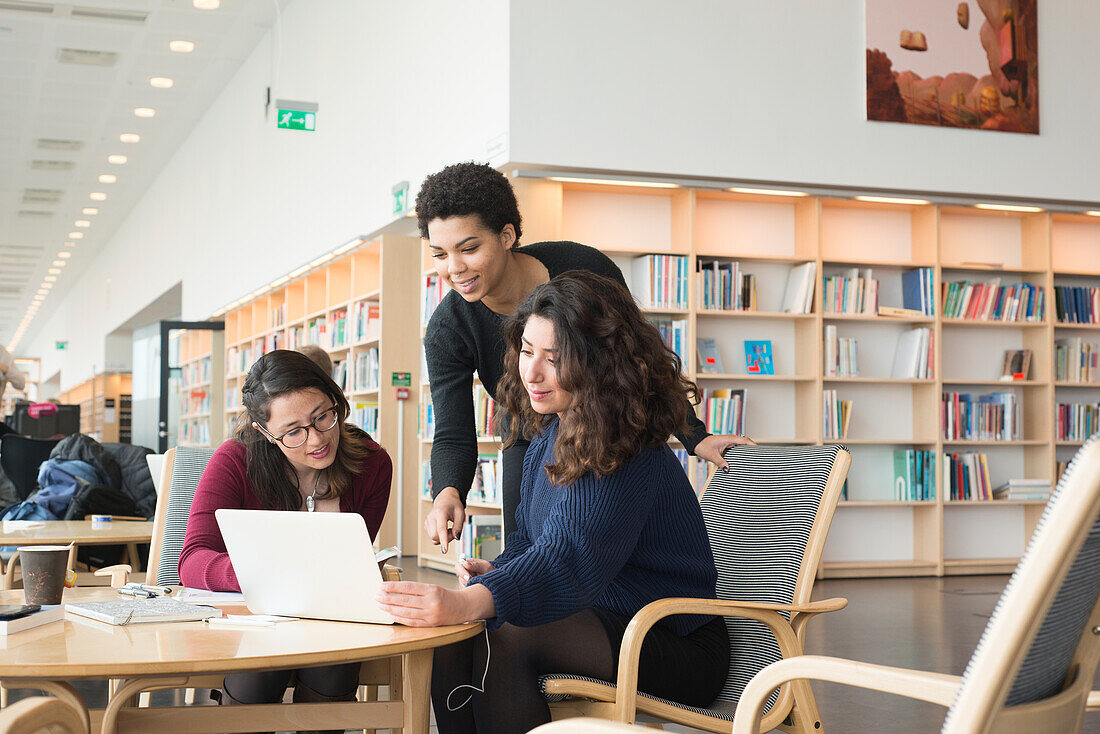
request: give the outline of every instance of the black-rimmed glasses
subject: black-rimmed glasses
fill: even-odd
[[[294,449],[302,446],[307,442],[310,428],[320,433],[327,432],[336,426],[338,422],[338,406],[333,406],[314,419],[309,425],[290,429],[279,436],[274,436],[261,426],[262,431],[271,438],[289,449]]]

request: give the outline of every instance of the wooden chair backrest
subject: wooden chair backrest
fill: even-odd
[[[1052,495],[1023,556],[1000,599],[965,672],[958,693],[943,725],[943,734],[983,734],[1034,731],[1079,731],[1100,654],[1100,634],[1094,632],[1100,621],[1100,439],[1096,435],[1080,449]]]
[[[0,731],[4,734],[37,734],[45,732],[52,734],[87,734],[83,715],[70,705],[59,699],[51,697],[36,696],[23,699],[5,708],[0,714]]]

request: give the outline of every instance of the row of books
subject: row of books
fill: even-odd
[[[380,309],[380,303],[359,301],[352,306],[351,330],[354,343],[358,343],[379,338],[381,330]]]
[[[1040,500],[1044,501],[1049,500],[1051,492],[1051,484],[1049,480],[1043,479],[1010,479],[993,490],[993,498],[997,500]]]
[[[705,309],[748,311],[757,311],[756,282],[756,275],[744,272],[740,263],[736,261],[715,261],[697,263],[697,283],[698,307]]]
[[[1065,381],[1077,383],[1088,383],[1100,381],[1100,349],[1096,344],[1085,342],[1080,338],[1055,340],[1055,379],[1059,381]]]
[[[908,330],[899,334],[890,376],[894,378],[919,379],[927,379],[934,376],[934,331],[930,328],[922,327]]]
[[[1020,436],[1019,400],[1014,392],[998,392],[977,396],[967,393],[948,392],[942,395],[942,421],[943,437],[947,440],[994,440],[1003,441],[1018,440]]]
[[[200,419],[198,420],[188,420],[181,423],[180,427],[179,442],[182,445],[199,446],[209,446],[211,442],[210,424],[208,419]]]
[[[807,314],[812,312],[814,287],[816,280],[816,262],[808,262],[791,268],[789,272],[781,308],[781,312]]]
[[[270,328],[277,328],[285,324],[287,316],[287,305],[285,302],[272,308],[270,312]]]
[[[633,294],[643,308],[671,309],[688,309],[687,285],[688,261],[687,256],[675,255],[646,255],[632,259],[632,268]]]
[[[947,497],[951,500],[993,500],[993,492],[986,453],[968,452],[945,455],[945,484],[948,489]]]
[[[227,353],[227,373],[229,377],[245,374],[252,363],[261,354],[256,354],[253,346],[242,346],[238,347],[231,347]]]
[[[688,322],[684,320],[675,320],[649,317],[649,321],[657,328],[665,345],[679,356],[683,365],[687,363],[685,348],[687,341]]]
[[[503,532],[502,515],[498,513],[486,514],[467,515],[460,539],[463,554],[469,558],[476,558],[490,561],[496,558],[503,551]]]
[[[843,337],[838,337],[836,326],[832,324],[826,324],[824,330],[824,373],[825,377],[850,376],[859,376],[858,342],[855,338]]]
[[[745,413],[746,401],[746,393],[744,389],[700,389],[700,403],[697,409],[700,418],[705,425],[708,432],[715,435],[727,434],[746,435]]]
[[[347,375],[347,368],[348,364],[347,360],[333,360],[332,378],[337,385],[343,392],[348,392]]]
[[[1100,428],[1100,404],[1068,403],[1057,403],[1056,408],[1056,440],[1063,441],[1085,441]]]
[[[473,393],[475,416],[475,426],[478,438],[492,438],[494,434],[496,411],[495,401],[488,393],[482,385],[478,384],[474,386]]]
[[[225,407],[226,411],[234,411],[240,409],[241,405],[241,397],[240,388],[235,385],[226,386],[225,397]]]
[[[900,501],[921,501],[934,500],[936,496],[936,451],[907,449],[893,451],[894,471],[894,499]]]
[[[186,364],[181,369],[181,387],[185,388],[195,385],[208,383],[211,378],[212,358],[208,356],[197,361]]]
[[[935,312],[934,285],[934,276],[932,268],[920,268],[904,272],[901,277],[902,283],[903,308],[918,311],[922,316],[933,317]]]
[[[273,332],[265,337],[264,353],[282,348],[284,341],[283,332]]]
[[[351,404],[351,408],[348,420],[351,423],[361,428],[374,438],[378,438],[379,428],[379,409],[376,403],[357,402]]]
[[[211,413],[211,395],[210,391],[203,389],[185,389],[180,390],[179,397],[179,405],[180,415],[187,416],[192,416]]]
[[[435,418],[433,404],[429,401],[421,401],[419,405],[418,414],[418,434],[421,439],[430,440],[434,437],[434,422]]]
[[[379,352],[378,347],[372,347],[365,352],[357,352],[354,356],[354,370],[353,391],[358,392],[380,389],[380,375]]]
[[[853,400],[840,400],[836,389],[824,389],[823,394],[823,439],[828,440],[839,440],[847,437],[849,428],[853,404]]]
[[[878,305],[878,281],[872,277],[872,269],[850,268],[841,275],[825,276],[824,283],[823,305],[825,313],[848,314],[876,314]]]
[[[949,282],[943,284],[944,317],[970,320],[1036,322],[1044,319],[1044,296],[1043,287],[1029,283],[1010,284],[1002,286],[999,278],[983,283],[969,281]]]
[[[503,500],[502,495],[503,468],[501,453],[479,453],[474,476],[466,498],[466,502],[487,505],[501,505]],[[421,496],[426,499],[432,499],[432,486],[430,460],[426,460],[421,463]]]
[[[450,289],[438,275],[425,275],[421,317],[422,324],[427,324],[443,297]]]
[[[308,343],[304,328],[301,325],[296,327],[291,327],[287,332],[287,339],[286,348],[294,350]]]
[[[1100,288],[1096,287],[1064,286],[1054,286],[1054,294],[1056,310],[1056,318],[1059,323],[1090,324],[1100,323]]]

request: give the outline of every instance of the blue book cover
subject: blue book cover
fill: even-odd
[[[770,340],[751,341],[747,340],[744,342],[746,369],[747,374],[770,375],[775,375],[772,354],[772,345]]]
[[[917,310],[924,314],[929,315],[925,303],[925,291],[923,274],[924,268],[906,272],[902,274],[903,308]]]

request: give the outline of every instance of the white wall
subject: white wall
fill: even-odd
[[[411,181],[413,196],[424,175],[457,160],[486,159],[486,141],[508,130],[508,9],[505,0],[465,4],[434,0],[414,4],[360,0],[293,1],[283,12],[281,66],[275,97],[319,102],[317,132],[276,130],[275,121],[263,118],[262,99],[270,78],[270,33],[258,46],[58,308],[22,351],[43,356],[43,374],[62,369],[62,390],[103,368],[105,336],[173,285],[182,280],[182,319],[203,319],[222,306],[353,237],[377,229],[389,221],[390,186],[400,180]],[[69,339],[68,351],[55,352],[53,340]]]
[[[1100,143],[1093,131],[1100,112],[1100,52],[1093,37],[1100,22],[1100,2],[1061,0],[1039,3],[1040,136],[867,122],[865,118],[864,3],[833,0],[678,0],[554,1],[513,0],[511,7],[511,157],[513,161],[631,171],[1031,197],[1100,200]]]

